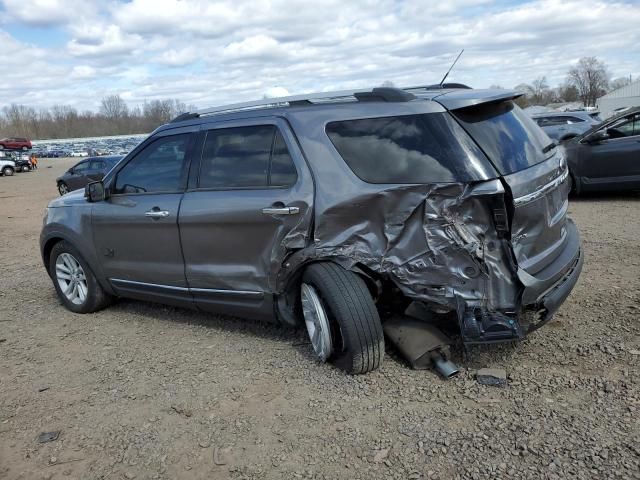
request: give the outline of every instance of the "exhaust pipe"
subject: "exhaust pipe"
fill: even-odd
[[[436,371],[445,379],[449,379],[455,376],[459,373],[459,369],[454,363],[442,357],[439,353],[435,353],[432,358],[433,364]]]

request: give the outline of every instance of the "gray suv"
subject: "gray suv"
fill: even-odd
[[[364,91],[328,93],[243,103],[185,114],[156,130],[98,182],[50,202],[41,236],[41,255],[62,303],[72,312],[89,313],[107,306],[115,297],[126,297],[293,325],[305,323],[316,356],[353,374],[377,369],[384,355],[383,326],[391,319],[418,310],[456,330],[465,344],[518,340],[549,320],[571,291],[581,271],[583,256],[577,228],[567,216],[568,172],[563,154],[513,101],[519,93],[501,90],[437,89],[419,87],[408,89],[380,88]]]

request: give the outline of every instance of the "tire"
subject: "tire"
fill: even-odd
[[[58,190],[60,195],[62,196],[69,192],[69,188],[68,187],[64,182],[60,182],[58,185]]]
[[[103,290],[89,266],[77,250],[69,242],[61,241],[54,245],[50,255],[49,272],[61,303],[70,311],[82,314],[95,312],[104,308],[112,302],[112,297]],[[70,299],[71,294],[82,289],[75,290],[71,287],[69,296],[61,289],[72,282],[58,276],[63,275],[70,277],[76,277],[84,281],[84,297],[80,294]],[[79,276],[78,270],[74,271],[66,261],[69,257],[77,263],[81,269],[83,276]]]
[[[22,168],[22,172],[26,172],[30,171],[30,168],[26,166],[23,166]]]
[[[363,279],[356,274],[345,269],[334,263],[324,262],[310,265],[303,274],[301,287],[310,286],[316,292],[328,319],[331,333],[332,350],[326,359],[341,369],[351,374],[363,374],[379,368],[382,363],[385,349],[383,331],[379,315],[372,297]]]
[[[2,171],[2,174],[5,176],[13,176],[15,172],[13,168],[11,167],[4,167]]]

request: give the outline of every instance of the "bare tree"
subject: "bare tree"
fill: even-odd
[[[101,104],[100,110],[101,114],[108,118],[113,119],[120,119],[126,117],[128,113],[128,108],[125,102],[120,96],[116,94],[107,96],[102,99]]]
[[[577,88],[580,98],[585,106],[594,106],[598,97],[604,94],[608,86],[608,81],[609,75],[606,68],[606,65],[595,57],[584,57],[579,60],[577,65],[569,70],[567,79],[567,83],[573,85]]]
[[[632,77],[630,76],[628,77],[620,77],[615,79],[611,81],[610,85],[610,91],[612,91],[626,86],[632,83]]]

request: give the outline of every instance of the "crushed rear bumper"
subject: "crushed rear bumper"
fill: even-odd
[[[522,291],[519,313],[511,312],[488,312],[477,309],[464,311],[459,317],[463,341],[468,344],[487,343],[518,340],[550,321],[555,313],[565,301],[578,281],[584,261],[584,254],[577,228],[571,220],[567,218],[567,241],[561,254],[550,264],[534,276],[521,269],[517,272],[518,278],[524,287]]]

